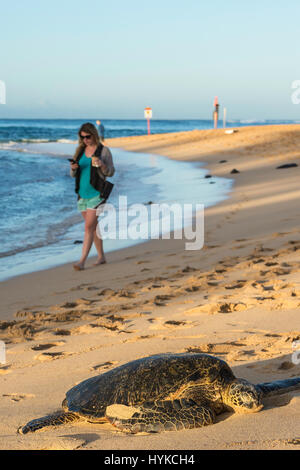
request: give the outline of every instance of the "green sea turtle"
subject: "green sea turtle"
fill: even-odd
[[[30,421],[18,431],[23,434],[36,431],[47,426],[63,424],[83,420],[93,423],[108,421],[121,430],[133,433],[142,432],[157,432],[200,427],[214,423],[216,415],[229,410],[237,412],[257,412],[263,407],[262,398],[267,395],[289,391],[300,387],[300,377],[286,380],[254,385],[243,379],[236,378],[229,366],[221,359],[203,353],[186,353],[182,354],[163,354],[147,357],[133,361],[79,383],[68,391],[62,405],[63,411]]]

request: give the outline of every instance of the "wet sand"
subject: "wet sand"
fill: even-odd
[[[300,391],[267,399],[263,410],[257,414],[235,415],[228,413],[219,416],[216,424],[204,428],[147,435],[130,435],[119,432],[109,424],[76,423],[25,435],[17,434],[17,428],[30,420],[58,410],[67,390],[80,381],[132,360],[152,354],[171,352],[205,352],[226,360],[238,377],[243,377],[255,383],[300,376],[300,365],[293,362],[293,345],[300,340],[300,325],[299,316],[300,290],[299,167],[276,169],[283,164],[299,163],[300,127],[296,125],[242,127],[229,136],[223,130],[190,132],[114,139],[106,142],[107,146],[162,155],[180,160],[204,161],[211,174],[235,179],[230,198],[205,210],[205,244],[201,251],[185,251],[185,240],[155,240],[106,255],[108,264],[92,268],[93,259],[88,260],[86,271],[74,272],[69,264],[3,281],[0,286],[1,304],[0,340],[5,341],[7,348],[7,362],[0,367],[1,394],[0,407],[1,416],[0,431],[1,449],[267,449],[297,449],[300,442]]]

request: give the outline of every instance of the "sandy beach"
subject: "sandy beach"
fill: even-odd
[[[1,283],[0,339],[6,343],[6,364],[0,365],[0,449],[66,449],[129,450],[176,449],[180,450],[219,449],[273,449],[298,450],[300,443],[300,390],[267,399],[260,413],[241,415],[226,413],[219,416],[216,424],[198,429],[165,432],[161,434],[125,434],[108,424],[74,423],[25,435],[18,434],[17,429],[31,420],[58,410],[67,390],[83,380],[135,359],[154,354],[170,352],[205,352],[224,359],[232,368],[235,375],[256,383],[300,376],[300,358],[295,362],[295,343],[300,340],[299,306],[300,302],[300,208],[299,165],[278,169],[279,166],[300,162],[300,128],[297,124],[237,128],[233,134],[225,134],[223,130],[199,130],[170,134],[118,138],[105,141],[108,147],[161,155],[178,160],[203,162],[212,176],[226,177],[235,180],[230,197],[217,205],[205,210],[205,245],[200,251],[185,251],[185,240],[154,240],[107,254],[107,265],[92,267],[93,258],[89,259],[85,271],[75,272],[70,264],[13,278]]]

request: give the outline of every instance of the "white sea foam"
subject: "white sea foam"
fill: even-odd
[[[44,143],[52,141],[49,139],[34,139],[26,138],[22,138],[21,140],[22,142],[35,143]]]
[[[72,144],[76,144],[77,142],[77,140],[65,139],[58,139],[57,142],[60,143]]]

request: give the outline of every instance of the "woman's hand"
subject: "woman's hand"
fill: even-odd
[[[74,170],[78,169],[79,165],[76,163],[74,163],[70,162],[71,168],[73,170]]]
[[[98,157],[94,156],[92,158],[92,164],[93,166],[101,169],[105,168],[105,166],[103,162]]]

